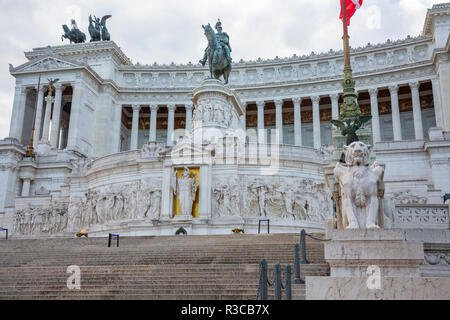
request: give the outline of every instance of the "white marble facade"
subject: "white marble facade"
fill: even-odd
[[[273,232],[296,231],[301,227],[313,231],[324,230],[327,217],[332,213],[332,205],[322,169],[330,163],[332,127],[328,120],[338,118],[344,53],[339,51],[267,60],[241,61],[234,64],[229,86],[242,106],[242,112],[231,117],[218,109],[213,114],[198,108],[198,101],[193,100],[193,92],[209,74],[205,68],[195,65],[151,65],[133,64],[115,42],[101,42],[38,48],[24,54],[29,61],[18,67],[10,66],[10,73],[17,79],[9,137],[0,141],[0,224],[22,235],[54,234],[77,231],[84,227],[101,232],[115,230],[137,234],[173,234],[181,222],[173,220],[173,199],[167,196],[170,181],[179,167],[173,163],[173,148],[180,144],[180,138],[193,129],[200,113],[214,123],[220,122],[246,135],[244,143],[225,138],[217,143],[214,150],[193,150],[197,156],[189,166],[200,171],[200,215],[188,223],[189,233],[230,233],[230,224],[256,231],[258,219],[269,217],[274,225]],[[373,147],[378,163],[385,165],[386,197],[399,204],[442,205],[444,195],[450,193],[450,4],[435,5],[428,12],[423,32],[420,36],[352,49],[351,59],[361,105],[367,105],[373,117],[371,124]],[[45,83],[46,78],[60,78],[53,99],[47,98]],[[34,109],[37,104],[34,136],[35,158],[25,156],[31,137]],[[241,145],[241,151],[231,156],[222,152]],[[404,101],[412,107],[405,109]],[[38,89],[39,73],[42,81]],[[233,222],[223,224],[226,218]]]

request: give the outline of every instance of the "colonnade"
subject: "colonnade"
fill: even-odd
[[[257,104],[257,126],[259,141],[264,141],[265,137],[264,131],[265,127],[264,118],[266,103],[274,102],[276,128],[279,132],[276,143],[283,143],[283,102],[290,100],[294,107],[294,144],[302,147],[302,109],[301,105],[303,100],[312,100],[313,148],[320,148],[322,144],[321,138],[320,115],[320,101],[328,96],[331,101],[331,119],[339,119],[339,92],[334,92],[326,95],[298,96],[286,98],[279,98],[268,100],[249,100],[244,102],[246,108],[250,104]],[[33,139],[35,144],[40,143],[48,143],[54,148],[61,146],[63,142],[69,146],[72,142],[75,146],[77,127],[70,124],[77,123],[78,110],[71,110],[69,126],[61,123],[63,93],[68,84],[56,84],[54,97],[47,96],[44,100],[47,87],[36,88],[38,97],[36,111],[35,129]],[[414,123],[415,139],[420,140],[424,139],[419,88],[420,84],[417,80],[406,83],[397,83],[386,86],[390,94],[392,117],[393,137],[394,141],[402,141],[402,133],[399,104],[399,86],[406,85],[410,86]],[[26,88],[17,87],[11,123],[10,136],[20,140],[23,128],[26,99]],[[360,91],[369,91],[372,122],[373,143],[381,142],[380,116],[378,102],[378,91],[386,87],[372,87]],[[139,116],[142,105],[138,104],[132,104],[132,120],[130,149],[134,150],[138,148],[139,126]],[[442,118],[439,81],[436,77],[431,80],[437,128],[442,126]],[[149,142],[155,142],[157,138],[157,118],[160,105],[150,103],[150,117]],[[168,104],[167,146],[173,146],[173,139],[176,105]],[[192,126],[193,103],[191,102],[184,105],[186,112],[186,129],[190,130]],[[70,84],[73,90],[72,101],[81,93],[76,84]],[[243,129],[245,130],[246,118],[245,113],[241,120]],[[116,126],[120,125],[121,117],[115,115]],[[61,135],[61,129],[69,132]],[[44,108],[44,102],[46,102],[45,114],[43,116]],[[114,130],[115,134],[120,134],[120,130]],[[52,120],[51,131],[50,128],[50,116]],[[67,142],[61,141],[60,135]],[[52,114],[51,108],[53,102],[54,104]]]

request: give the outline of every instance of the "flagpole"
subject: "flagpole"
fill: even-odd
[[[346,120],[354,120],[356,117],[361,115],[361,111],[358,104],[357,99],[357,95],[355,92],[355,82],[352,77],[352,71],[350,59],[350,50],[348,29],[347,20],[347,11],[346,0],[341,0],[342,12],[343,34],[344,64],[344,70],[343,93],[343,103],[340,108],[339,119],[343,121]]]
[[[351,68],[350,57],[350,53],[349,38],[347,20],[347,11],[346,0],[341,0],[341,1],[343,16],[342,23],[343,21],[343,38],[344,58],[344,68]]]

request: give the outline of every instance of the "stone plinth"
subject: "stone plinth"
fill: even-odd
[[[424,262],[424,253],[423,244],[420,240],[415,238],[411,241],[407,231],[399,229],[359,229],[355,230],[334,230],[331,242],[325,244],[325,259],[330,266],[331,277],[306,277],[306,300],[399,300],[450,299],[450,277],[420,277],[419,266]]]
[[[365,277],[369,266],[375,265],[380,268],[382,276],[399,276],[403,277],[407,276],[416,277],[420,276],[419,267],[424,258],[423,244],[420,242],[411,242],[406,240],[404,231],[399,229],[358,229],[356,230],[334,230],[332,237],[333,241],[325,244],[325,259],[330,265],[330,273],[332,277]]]
[[[404,277],[381,277],[380,289],[369,289],[366,278],[338,277],[306,277],[306,299],[309,300],[432,300],[439,299],[450,300],[450,278],[446,277],[438,278]]]
[[[202,137],[202,141],[212,141],[214,136],[217,142],[218,138],[232,135],[236,137],[236,131],[242,127],[240,118],[244,113],[243,106],[239,98],[234,91],[223,85],[219,80],[213,79],[207,79],[197,88],[193,92],[193,102],[195,106],[193,118],[193,132],[194,137]]]

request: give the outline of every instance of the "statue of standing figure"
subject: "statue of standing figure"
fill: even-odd
[[[111,39],[109,32],[106,26],[106,20],[112,17],[111,15],[105,15],[101,20],[95,16],[93,19],[91,14],[89,17],[89,28],[88,28],[91,38],[91,42],[102,41],[110,41]]]
[[[177,178],[174,186],[174,193],[178,196],[182,216],[192,216],[192,211],[193,205],[198,187],[198,185],[196,182],[196,173],[191,179],[190,172],[189,168],[185,167],[182,178]]]

